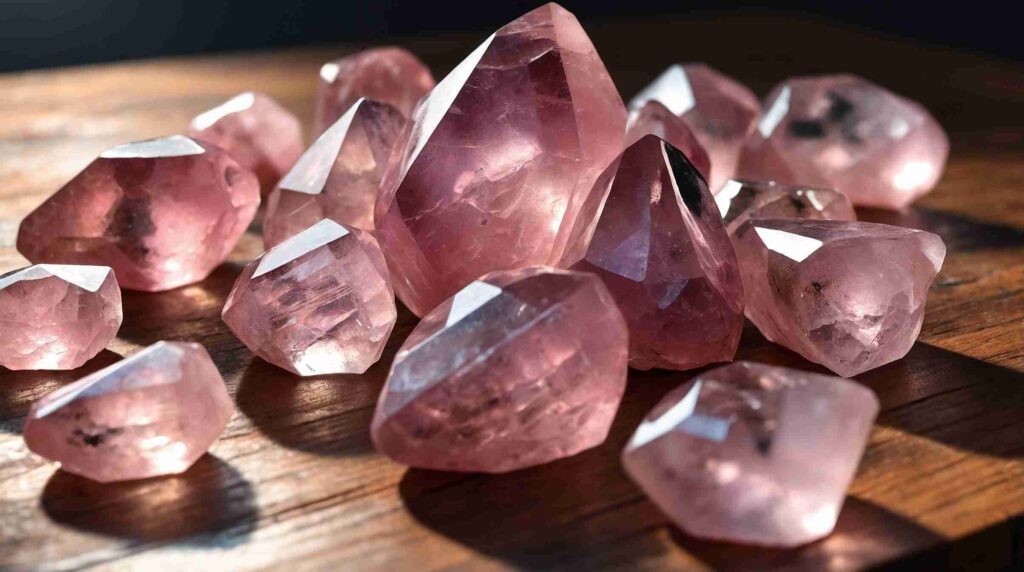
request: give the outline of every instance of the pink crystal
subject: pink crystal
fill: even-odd
[[[223,310],[223,319],[243,343],[263,359],[299,375],[316,375],[340,373],[362,373],[379,359],[397,318],[394,296],[384,258],[375,239],[368,232],[348,228],[326,219],[273,248],[246,266],[234,285]]]
[[[730,235],[734,233],[742,223],[751,218],[777,218],[827,220],[856,220],[856,214],[848,198],[842,193],[835,190],[783,185],[772,182],[760,182],[733,179],[727,182],[714,198]]]
[[[36,369],[75,369],[99,353],[115,336],[122,322],[121,294],[113,272],[108,267],[57,265],[35,265],[3,274],[0,278],[0,322],[3,326],[3,334],[0,338],[0,366],[15,370]]]
[[[738,362],[706,372],[668,394],[645,418],[622,453],[625,470],[667,516],[688,534],[716,540],[781,547],[798,546],[821,538],[831,533],[861,457],[879,405],[873,393],[862,385],[840,378],[747,362]]]
[[[314,113],[314,136],[323,133],[354,105],[360,98],[368,98],[387,103],[397,108],[404,116],[409,117],[416,104],[435,84],[429,69],[409,51],[396,47],[382,47],[364,51],[327,63],[321,68]]]
[[[625,388],[627,364],[627,328],[612,298],[599,279],[589,274],[533,266],[527,269],[494,272],[467,286],[425,316],[400,348],[380,398],[370,429],[377,450],[403,464],[430,469],[496,473],[511,471],[570,456],[604,442]]]
[[[650,100],[658,101],[687,124],[710,157],[711,167],[710,187],[715,193],[729,179],[734,176],[744,142],[755,127],[761,108],[756,96],[746,87],[705,64],[672,65],[654,81],[640,92],[630,103],[630,110],[639,110]]]
[[[585,256],[571,268],[598,274],[613,295],[629,326],[630,366],[640,369],[660,368],[689,369],[715,362],[730,361],[735,354],[743,324],[743,292],[736,256],[706,182],[678,149],[650,134],[625,149]]]
[[[901,358],[909,351],[921,328],[928,289],[942,265],[946,246],[936,234],[906,228],[861,222],[760,219],[745,222],[733,235],[746,291],[746,315],[766,337],[847,378]]]
[[[629,117],[629,123],[626,136],[626,146],[628,147],[646,135],[652,134],[669,143],[684,153],[689,160],[699,171],[706,181],[710,180],[711,171],[710,160],[705,150],[684,121],[676,116],[663,105],[655,100],[650,100],[637,110],[632,112]]]
[[[929,191],[939,181],[948,153],[948,138],[936,121],[922,106],[858,77],[846,75],[790,79],[777,86],[767,98],[766,110],[744,150],[740,171],[741,177],[785,183],[833,188],[846,193],[855,205],[898,209],[908,205]]]
[[[304,146],[301,125],[295,116],[270,97],[261,93],[245,92],[192,119],[188,133],[193,138],[209,142],[229,152],[233,158],[257,175],[263,193],[269,192],[283,175],[288,171],[303,152]]]
[[[32,262],[99,265],[112,267],[122,288],[147,291],[167,290],[202,280],[226,258],[255,215],[260,199],[257,178],[219,148],[178,135],[131,143],[108,149],[22,221],[17,240],[17,250]]]
[[[619,94],[593,46],[574,16],[556,4],[547,4],[502,27],[453,70],[416,108],[406,143],[388,173],[376,211],[377,234],[389,262],[397,294],[414,313],[422,315],[472,281],[488,271],[554,263],[561,258],[571,232],[580,221],[580,211],[591,196],[598,176],[622,150],[626,115]]]
[[[24,438],[29,448],[37,454],[60,463],[63,470],[102,482],[138,479],[183,472],[202,456],[222,432],[233,413],[233,405],[220,374],[204,348],[198,344],[178,342],[158,342],[123,360],[53,392],[32,404],[24,429]]]
[[[269,196],[266,217],[263,224],[264,243],[269,249],[324,218],[330,218],[347,226],[370,231],[374,230],[373,209],[392,148],[406,121],[399,111],[388,104],[362,99],[317,139]]]

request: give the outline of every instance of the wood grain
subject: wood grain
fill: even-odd
[[[681,21],[596,22],[588,28],[621,89],[628,96],[673,61],[705,60],[763,93],[782,77],[830,71],[856,72],[926,104],[951,133],[953,156],[937,190],[906,213],[862,212],[862,218],[929,229],[942,235],[950,248],[945,266],[932,290],[921,340],[905,359],[858,377],[879,395],[884,408],[834,535],[800,549],[777,551],[700,541],[674,529],[623,475],[617,453],[641,417],[664,394],[694,373],[632,373],[630,386],[607,445],[563,461],[503,476],[457,475],[405,469],[375,454],[366,429],[391,356],[414,322],[405,313],[382,362],[365,374],[299,380],[254,358],[225,328],[218,313],[241,264],[258,253],[259,239],[248,234],[227,263],[201,283],[158,295],[125,293],[125,326],[111,347],[78,372],[0,372],[0,568],[233,569],[442,569],[577,568],[590,569],[845,569],[916,564],[924,568],[997,569],[1021,565],[1024,476],[1024,118],[1024,70],[1019,65],[794,18],[694,18]],[[151,61],[0,76],[0,271],[25,264],[12,247],[19,219],[109,145],[183,130],[191,116],[246,88],[269,92],[308,121],[318,64],[350,47]],[[237,413],[212,452],[182,476],[103,486],[67,474],[27,451],[19,434],[28,405],[40,395],[161,339],[199,341],[211,351],[237,402]],[[481,38],[451,35],[407,41],[441,76]],[[817,369],[747,328],[738,357]]]

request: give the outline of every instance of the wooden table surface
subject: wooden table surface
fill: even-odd
[[[949,131],[953,150],[945,176],[934,192],[905,213],[861,212],[862,218],[924,228],[943,235],[950,252],[931,293],[922,337],[905,359],[857,377],[879,395],[883,409],[834,535],[794,550],[767,550],[697,540],[672,527],[624,476],[617,455],[646,410],[694,372],[635,373],[606,445],[566,460],[498,477],[409,470],[374,453],[367,427],[392,355],[415,321],[405,313],[381,362],[364,375],[298,379],[251,356],[218,319],[222,304],[242,263],[259,253],[258,234],[247,234],[229,261],[203,283],[160,294],[125,293],[125,321],[117,341],[81,370],[70,372],[0,372],[0,568],[239,569],[286,566],[292,569],[498,569],[515,568],[844,569],[901,564],[992,569],[1021,563],[1024,534],[1024,204],[1024,69],[1020,65],[795,18],[697,17],[683,21],[599,22],[587,27],[626,98],[673,61],[705,60],[764,94],[775,81],[791,75],[845,71],[858,73],[926,104]],[[270,53],[172,59],[0,76],[0,272],[26,264],[13,247],[19,219],[109,145],[182,131],[191,116],[245,89],[267,91],[308,121],[318,65],[352,48],[316,48]],[[26,450],[20,432],[31,400],[157,340],[199,341],[210,350],[237,403],[237,413],[209,454],[181,476],[102,486],[64,472]],[[445,35],[404,41],[442,75],[481,39],[480,35]],[[786,350],[770,345],[748,324],[738,358],[818,369]]]

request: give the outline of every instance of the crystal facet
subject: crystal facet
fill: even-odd
[[[928,290],[944,259],[945,245],[939,236],[923,231],[872,223],[823,220],[754,219],[743,223],[733,236],[746,292],[746,315],[766,337],[847,378],[904,357],[920,333]]]
[[[714,198],[730,235],[734,233],[743,222],[752,218],[773,218],[856,221],[856,214],[848,198],[843,193],[833,190],[783,185],[772,182],[760,182],[732,179],[727,182]]]
[[[406,121],[400,112],[390,105],[362,98],[314,142],[268,197],[267,214],[263,224],[264,243],[268,249],[324,218],[330,218],[347,226],[370,231],[374,229],[373,210],[392,148]]]
[[[646,135],[655,135],[682,151],[693,165],[697,168],[706,181],[710,180],[711,171],[710,160],[705,150],[684,121],[673,114],[662,104],[654,100],[650,100],[641,107],[630,114],[626,138],[626,146],[628,147]]]
[[[376,449],[400,463],[429,469],[497,473],[516,470],[572,455],[603,443],[624,391],[627,366],[627,328],[620,313],[602,282],[593,275],[542,267],[490,273],[467,286],[425,316],[399,349],[370,427]]]
[[[314,112],[314,135],[318,136],[329,128],[361,98],[368,98],[387,103],[397,108],[404,116],[409,117],[416,104],[435,84],[429,69],[409,51],[396,47],[382,47],[364,51],[325,64],[321,67]]]
[[[584,256],[572,269],[597,273],[614,296],[629,326],[630,366],[640,369],[660,368],[688,369],[714,362],[730,361],[735,354],[743,324],[743,291],[736,256],[706,183],[678,149],[650,134],[627,148],[620,159],[609,193]]]
[[[734,176],[744,142],[754,129],[761,109],[758,99],[748,88],[704,64],[694,63],[669,67],[654,81],[640,92],[630,103],[630,110],[639,111],[650,100],[658,101],[687,124],[710,157],[711,167],[710,188],[716,193],[728,179]]]
[[[757,180],[770,180],[790,184],[819,186],[843,191],[857,205],[898,209],[908,205],[929,191],[940,178],[949,150],[948,138],[937,122],[922,106],[856,76],[836,75],[787,80],[776,87],[766,100],[765,111],[744,150],[739,171],[740,176]]]
[[[219,148],[179,135],[118,146],[106,151],[23,220],[17,238],[17,250],[32,262],[111,266],[122,288],[149,291],[167,290],[202,280],[224,260],[255,215],[260,201],[259,183],[254,175]]]
[[[158,342],[123,360],[55,391],[32,404],[24,429],[24,437],[29,449],[42,456],[61,463],[61,469],[101,482],[131,480],[183,472],[202,456],[222,432],[233,413],[233,406],[221,376],[206,350],[198,344],[178,342]]]
[[[0,276],[0,324],[4,325],[0,339],[0,366],[15,370],[36,369],[75,369],[96,355],[114,338],[122,322],[121,294],[113,272],[108,267],[43,264],[19,269]]]
[[[695,379],[669,393],[644,419],[623,452],[623,464],[628,474],[669,518],[690,535],[718,540],[781,547],[797,546],[824,537],[832,531],[867,441],[879,404],[873,393],[861,385],[841,378],[739,361],[698,375]]]
[[[547,4],[506,25],[484,42],[424,98],[418,106],[384,184],[375,215],[378,236],[390,266],[397,294],[414,313],[421,316],[464,286],[489,271],[553,263],[560,259],[573,226],[590,223],[580,220],[580,211],[594,192],[595,180],[623,148],[626,113],[616,88],[587,35],[574,16],[556,4]]]
[[[375,239],[366,231],[348,228],[326,219],[273,248],[246,266],[234,285],[223,310],[223,319],[242,342],[263,359],[298,375],[316,375],[340,373],[362,373],[379,359],[397,318],[394,296],[384,258]]]

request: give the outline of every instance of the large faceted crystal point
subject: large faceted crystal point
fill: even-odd
[[[0,275],[0,366],[15,370],[48,370],[77,368],[96,355],[114,338],[122,322],[121,294],[114,274],[109,267],[43,264],[28,267]]]
[[[841,378],[746,362],[738,362],[703,373],[670,393],[645,417],[624,450],[622,460],[627,473],[662,511],[686,533],[707,539],[777,547],[793,547],[822,538],[832,531],[863,452],[880,404],[870,389]]]
[[[379,400],[370,431],[378,451],[397,461],[410,466],[439,470],[496,473],[512,471],[569,456],[603,443],[624,391],[627,366],[627,328],[617,307],[601,281],[593,275],[544,267],[493,272],[472,283],[426,315],[401,346]]]
[[[928,232],[872,223],[824,220],[755,219],[743,223],[733,236],[746,290],[746,315],[766,337],[847,378],[904,357],[920,333],[928,290],[943,262],[946,247],[940,237]]]
[[[264,243],[268,249],[325,218],[329,218],[347,226],[370,231],[374,229],[373,210],[392,149],[407,120],[392,105],[362,98],[315,141],[268,197],[267,214],[263,224]]]
[[[777,218],[827,220],[856,220],[856,214],[848,197],[839,191],[798,186],[783,185],[773,182],[761,182],[732,179],[727,182],[714,198],[730,235],[734,234],[742,223],[752,218]]]
[[[580,220],[585,204],[594,192],[597,178],[622,150],[626,115],[621,99],[596,50],[574,16],[556,4],[547,4],[506,25],[485,41],[420,102],[386,179],[375,215],[378,236],[391,268],[397,294],[414,313],[421,316],[486,272],[558,262],[575,227],[592,221]]]
[[[738,175],[757,180],[772,180],[782,183],[833,188],[845,193],[855,205],[896,209],[904,208],[932,189],[941,176],[949,149],[948,138],[939,124],[922,106],[859,77],[848,75],[791,78],[777,86],[766,99],[765,111],[744,150]]]
[[[706,181],[710,180],[711,172],[711,164],[707,153],[684,121],[673,114],[662,104],[654,100],[650,100],[641,107],[630,114],[626,140],[626,147],[631,145],[646,135],[655,135],[683,152],[689,160],[699,171]]]
[[[163,291],[200,281],[223,262],[254,217],[260,201],[259,183],[255,175],[218,147],[179,135],[131,143],[108,149],[22,221],[17,238],[17,250],[32,262],[110,266],[122,288],[147,291]]]
[[[610,190],[585,253],[571,268],[598,274],[613,295],[629,326],[630,366],[637,368],[691,369],[715,362],[731,361],[736,351],[743,325],[743,288],[734,250],[704,179],[678,149],[650,134],[627,148],[620,159]]]
[[[365,231],[346,227],[326,219],[273,248],[246,266],[234,285],[223,310],[223,319],[244,344],[266,361],[302,376],[342,373],[362,373],[379,359],[397,319],[396,307],[386,264],[375,239]]]
[[[233,413],[233,405],[221,376],[206,350],[198,344],[179,342],[158,342],[123,360],[55,391],[32,404],[24,429],[24,438],[30,450],[60,464],[63,470],[102,482],[131,480],[183,472],[205,453],[222,432]]]

